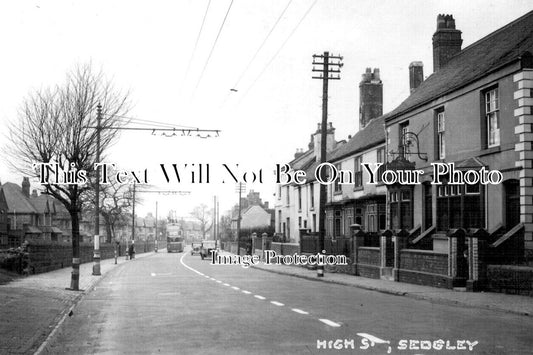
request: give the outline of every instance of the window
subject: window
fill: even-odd
[[[281,198],[282,192],[282,188],[281,184],[278,184],[278,200],[282,199]]]
[[[342,191],[341,184],[340,186],[339,180],[341,179],[337,178],[334,183],[334,193],[341,193]],[[336,170],[339,171],[341,170],[341,164],[339,163],[335,165]]]
[[[444,159],[445,157],[445,115],[444,111],[439,111],[441,112],[437,112],[437,155],[438,159]]]
[[[451,228],[483,228],[485,224],[484,213],[484,197],[479,185],[441,185],[437,187],[437,208],[436,212],[437,216],[437,229],[440,231],[445,231]]]
[[[341,229],[342,223],[342,216],[341,211],[335,211],[335,217],[334,221],[335,225],[334,233],[334,237],[338,237],[342,235],[342,227]]]
[[[302,227],[302,217],[300,217],[302,216],[298,217],[298,226],[300,230]]]
[[[412,187],[404,186],[392,187],[389,194],[390,228],[393,229],[403,229],[410,230],[413,226],[413,214],[412,191]]]
[[[284,233],[284,229],[282,229],[282,214],[281,210],[278,210],[278,232],[280,233]]]
[[[317,229],[316,224],[316,214],[313,214],[312,217],[312,231],[315,232],[316,232]]]
[[[361,187],[362,185],[362,165],[361,167],[362,161],[362,156],[359,156],[354,159],[354,188]]]
[[[499,111],[499,104],[498,89],[496,88],[485,93],[485,109],[486,115],[487,135],[487,139],[488,147],[500,146],[500,134]]]
[[[290,203],[290,188],[288,185],[286,188],[286,205],[289,205]]]
[[[302,199],[301,188],[299,185],[297,189],[298,193],[298,210],[301,211],[302,209]]]
[[[310,208],[313,209],[314,209],[314,185],[312,182],[309,186],[310,194]]]
[[[409,141],[407,135],[409,131],[409,122],[407,121],[405,122],[400,123],[399,128],[399,148],[400,156],[402,156],[407,153],[408,153],[408,147]]]
[[[377,174],[377,182],[380,183],[382,182],[382,177],[383,173],[386,169],[385,158],[385,148],[379,148],[377,151],[377,163],[381,163],[382,164],[379,168]]]

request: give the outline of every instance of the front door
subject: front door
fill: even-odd
[[[505,194],[505,215],[506,217],[505,222],[505,226],[508,231],[520,222],[520,205],[519,198],[520,200],[519,189],[519,184],[518,180],[509,180],[504,182]]]

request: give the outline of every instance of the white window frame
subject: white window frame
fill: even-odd
[[[437,113],[437,130],[438,158],[441,159],[445,159],[445,115],[444,111],[441,111]]]
[[[484,94],[485,100],[486,121],[487,127],[487,145],[489,148],[493,147],[500,146],[500,127],[499,102],[499,98],[498,87],[488,91]]]

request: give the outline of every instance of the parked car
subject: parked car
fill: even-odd
[[[192,248],[190,253],[191,255],[200,254],[200,252],[202,244],[201,242],[195,242],[191,243],[191,248]]]
[[[212,240],[203,240],[201,244],[200,253],[201,259],[207,258],[211,257],[211,252],[215,250],[216,250],[217,246],[216,241]]]

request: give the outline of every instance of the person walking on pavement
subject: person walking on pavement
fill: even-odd
[[[135,251],[134,240],[132,240],[131,244],[130,244],[128,252],[129,254],[130,260],[134,258],[135,256]]]

